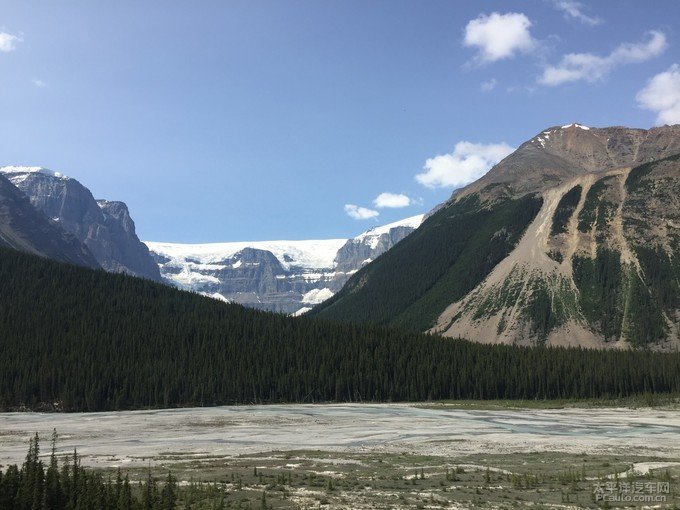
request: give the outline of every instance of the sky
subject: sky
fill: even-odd
[[[452,190],[475,180],[509,152],[547,127],[575,122],[598,127],[621,125],[644,128],[680,122],[680,3],[676,0],[593,2],[569,0],[497,1],[306,0],[302,1],[64,1],[0,0],[0,165],[40,165],[79,179],[98,198],[127,202],[142,240],[195,243],[258,240],[348,238],[372,227],[428,211],[451,195]]]

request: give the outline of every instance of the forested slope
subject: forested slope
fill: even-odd
[[[541,199],[529,195],[517,200],[504,200],[491,205],[480,203],[478,196],[474,195],[440,210],[424,221],[420,228],[386,253],[354,275],[340,292],[314,309],[310,314],[341,321],[392,325],[415,331],[423,331],[433,326],[437,318],[450,303],[463,297],[482,281],[497,264],[510,253],[540,208]]]
[[[372,326],[334,324],[317,319],[295,318],[230,305],[141,279],[68,265],[0,248],[0,408],[13,409],[21,407],[72,410],[93,410],[261,402],[361,401],[417,400],[455,398],[535,398],[615,396],[646,392],[675,392],[680,390],[680,354],[622,351],[595,351],[483,345]]]

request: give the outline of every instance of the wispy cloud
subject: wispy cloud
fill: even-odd
[[[474,181],[482,176],[495,164],[515,150],[506,143],[488,144],[483,144],[461,141],[456,144],[453,152],[448,154],[440,155],[427,159],[423,168],[424,172],[415,176],[419,183],[429,188],[456,188]]]
[[[396,194],[385,192],[378,195],[373,201],[374,206],[377,208],[400,208],[407,207],[413,203],[410,197],[404,194]]]
[[[14,35],[4,32],[0,32],[0,52],[7,53],[14,51],[17,43],[22,42],[22,37]]]
[[[46,82],[43,82],[45,81],[38,79],[36,79],[31,82],[38,88],[43,88],[47,86]]]
[[[658,113],[656,121],[658,125],[669,124],[680,124],[680,66],[674,64],[666,71],[658,74],[651,78],[648,83],[636,96],[639,106],[644,108]]]
[[[491,62],[515,56],[519,52],[527,53],[535,49],[537,43],[532,37],[530,33],[531,22],[525,14],[512,12],[505,14],[495,12],[489,15],[482,14],[467,23],[464,32],[464,46],[477,48],[477,53],[475,59],[479,62]]]
[[[565,17],[576,20],[584,24],[591,26],[601,25],[602,21],[599,17],[586,15],[583,11],[583,4],[574,0],[554,0],[553,3],[556,8],[564,13]]]
[[[498,81],[494,78],[491,79],[483,82],[480,87],[482,91],[487,92],[493,90],[496,86]]]
[[[608,55],[603,57],[590,53],[573,53],[565,55],[558,65],[547,67],[538,81],[539,84],[547,86],[556,86],[564,83],[582,80],[589,82],[593,82],[601,80],[617,67],[626,64],[643,62],[659,55],[666,49],[667,45],[665,33],[658,31],[650,31],[647,41],[638,43],[622,43]]]
[[[380,215],[378,211],[377,211],[362,207],[352,204],[345,204],[344,209],[347,215],[356,220],[362,220],[375,218]]]

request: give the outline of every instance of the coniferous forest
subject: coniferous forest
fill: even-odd
[[[40,439],[37,434],[30,441],[28,453],[22,466],[10,465],[4,471],[0,470],[0,510],[31,510],[35,509],[50,510],[171,510],[177,507],[180,489],[174,477],[169,472],[163,482],[159,485],[149,471],[146,479],[140,483],[131,482],[128,475],[123,476],[119,469],[114,479],[110,475],[105,479],[101,472],[83,467],[76,451],[60,463],[56,453],[57,436],[55,431],[52,438],[52,451],[46,466],[40,456]],[[199,499],[203,496],[212,496],[210,484],[193,484],[189,491]]]
[[[368,325],[337,324],[314,318],[295,318],[243,308],[140,279],[72,266],[9,250],[0,250],[0,407],[5,410],[28,409],[82,411],[243,403],[344,401],[405,401],[443,399],[536,399],[613,397],[680,391],[680,354],[644,351],[594,350],[484,345]]]

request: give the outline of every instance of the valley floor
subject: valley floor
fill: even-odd
[[[58,451],[65,454],[77,448],[84,464],[105,469],[120,467],[134,479],[143,478],[149,463],[160,477],[170,469],[184,484],[198,480],[218,483],[230,503],[258,506],[263,493],[272,508],[486,508],[507,508],[526,505],[568,508],[596,507],[592,494],[599,484],[632,482],[651,483],[670,481],[669,508],[674,506],[680,473],[680,411],[671,407],[634,409],[630,408],[567,407],[555,409],[495,407],[480,409],[451,403],[422,406],[402,404],[284,405],[178,409],[168,410],[64,414],[0,413],[0,464],[22,463],[28,438],[37,431],[47,441],[54,427],[60,435]],[[45,440],[43,452],[50,453]]]

